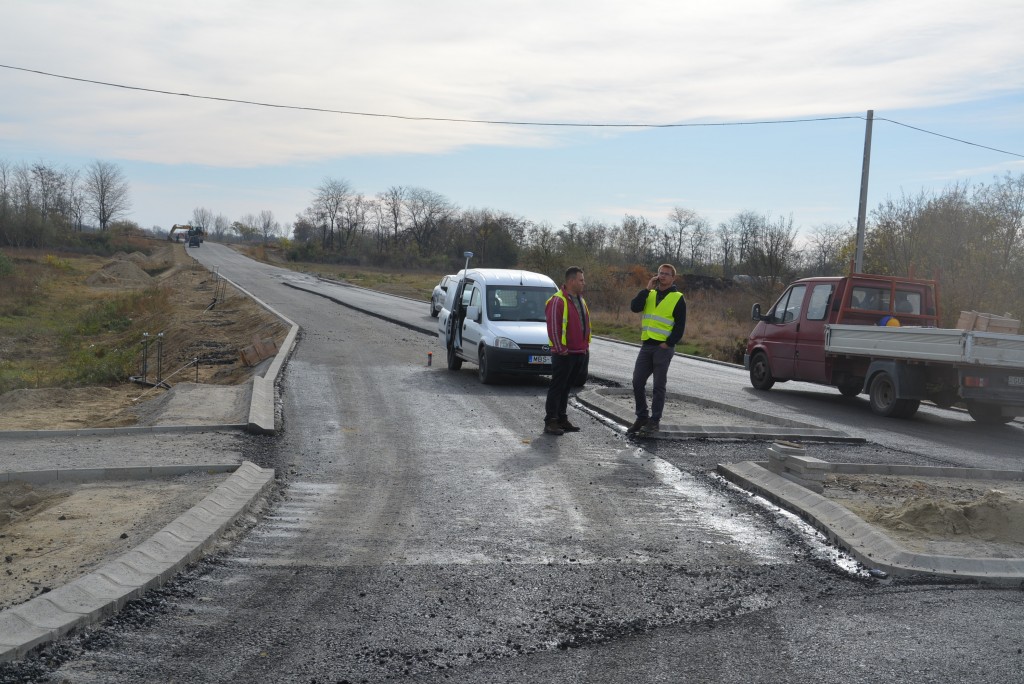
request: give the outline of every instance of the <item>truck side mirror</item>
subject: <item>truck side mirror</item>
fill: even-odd
[[[481,318],[481,310],[478,305],[474,305],[467,308],[467,317],[471,320],[475,322],[480,322]]]
[[[758,321],[762,321],[761,308],[759,303],[755,303],[752,308],[751,315],[752,320]]]

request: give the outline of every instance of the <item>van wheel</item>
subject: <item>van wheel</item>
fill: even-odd
[[[888,372],[880,372],[873,378],[869,390],[869,403],[872,411],[877,415],[885,417],[908,418],[914,415],[919,408],[920,400],[898,399],[895,383]]]
[[[975,421],[986,424],[1004,424],[1011,421],[1013,417],[1002,415],[999,405],[971,400],[966,402],[968,411],[971,416]]]
[[[491,384],[494,380],[494,374],[490,369],[485,347],[481,345],[479,353],[478,371],[479,379],[482,384]]]
[[[775,380],[771,372],[767,357],[762,351],[754,355],[751,361],[750,368],[750,380],[753,387],[760,390],[769,390],[775,385]]]

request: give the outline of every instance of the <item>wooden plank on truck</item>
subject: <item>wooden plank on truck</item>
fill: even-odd
[[[1020,331],[1021,321],[1013,318],[1008,315],[1000,316],[994,314],[971,311],[961,311],[956,328],[967,331],[975,331],[1001,333],[1017,335]]]

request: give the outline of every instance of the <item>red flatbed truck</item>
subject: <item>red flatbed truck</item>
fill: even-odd
[[[754,388],[767,391],[777,382],[792,380],[835,386],[845,397],[868,393],[871,410],[878,415],[907,418],[915,415],[921,400],[929,400],[944,408],[962,402],[977,422],[1004,423],[1024,413],[1024,336],[938,328],[939,312],[937,288],[935,281],[854,273],[848,276],[807,278],[792,283],[765,315],[756,303],[751,317],[758,322],[748,338],[744,362]]]

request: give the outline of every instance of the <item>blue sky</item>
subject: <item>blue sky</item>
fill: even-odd
[[[146,227],[186,222],[197,205],[234,219],[269,208],[282,223],[291,223],[325,177],[341,178],[369,197],[394,185],[425,187],[444,195],[459,207],[497,209],[556,226],[585,218],[615,222],[628,213],[662,224],[674,205],[692,209],[715,225],[746,209],[794,218],[800,228],[856,221],[866,110],[875,110],[869,209],[889,196],[939,190],[955,182],[990,182],[994,176],[1024,171],[1024,2],[1008,1],[806,0],[743,2],[582,1],[392,0],[262,2],[182,0],[171,5],[103,0],[6,2],[0,32],[0,64],[149,89],[305,107],[420,117],[584,123],[680,124],[856,117],[806,123],[645,129],[534,127],[401,120],[262,107],[108,87],[0,68],[0,160],[83,168],[96,158],[116,162],[133,188],[131,219]],[[985,150],[879,120],[885,118],[1015,154]]]

